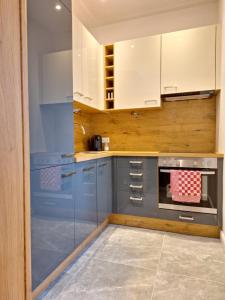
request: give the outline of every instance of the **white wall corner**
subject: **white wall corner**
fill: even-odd
[[[222,244],[224,248],[225,251],[225,235],[224,231],[221,230],[220,233],[220,239]]]

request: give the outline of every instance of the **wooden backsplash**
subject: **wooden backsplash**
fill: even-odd
[[[145,151],[178,152],[215,152],[216,126],[216,98],[206,100],[196,100],[172,102],[171,103],[165,102],[161,110],[148,110],[136,111],[137,116],[128,111],[120,112],[91,114],[83,113],[76,115],[76,122],[83,124],[87,131],[87,135],[83,136],[79,126],[75,125],[75,140],[76,152],[87,150],[87,140],[91,135],[96,134],[110,137],[110,150]]]

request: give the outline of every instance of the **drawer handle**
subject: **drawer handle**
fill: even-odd
[[[138,198],[134,197],[130,197],[131,202],[132,201],[136,201],[141,202],[143,201],[143,198],[142,197]]]
[[[94,165],[93,167],[85,168],[84,167],[83,172],[87,172],[90,171],[95,168]]]
[[[103,167],[107,165],[107,163],[102,163],[104,164],[99,165],[99,168]]]
[[[179,218],[180,220],[193,221],[194,221],[194,217],[182,216],[180,214]]]
[[[136,186],[131,184],[130,187],[130,188],[137,189],[143,189],[143,185]]]
[[[74,154],[72,153],[65,153],[67,154],[62,154],[61,157],[64,158],[70,158],[74,157]]]
[[[70,177],[76,174],[76,173],[74,170],[73,172],[62,174],[61,177],[64,178]]]
[[[130,164],[143,164],[143,161],[129,161]]]
[[[141,177],[143,176],[143,173],[129,173],[130,176]]]

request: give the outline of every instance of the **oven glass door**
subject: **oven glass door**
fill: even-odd
[[[201,191],[201,199],[200,203],[195,203],[177,202],[172,199],[172,195],[170,189],[170,174],[172,170],[180,170],[178,169],[185,170],[180,168],[167,168],[159,168],[159,208],[163,209],[178,210],[184,211],[205,213],[212,214],[217,214],[217,170],[211,169],[210,170],[204,169],[188,169],[186,170],[201,171],[201,182],[202,186]]]

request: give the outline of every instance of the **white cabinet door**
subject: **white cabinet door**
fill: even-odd
[[[210,90],[215,89],[215,51],[216,47],[215,43],[216,39],[216,25],[186,30],[165,34],[162,35],[162,68],[161,89],[161,93],[164,94]]]
[[[42,67],[43,74],[42,77],[42,89],[43,87],[42,102],[44,104],[50,104],[57,103],[72,102],[73,98],[72,92],[73,94],[72,65],[72,50],[67,50],[65,51],[55,52],[47,54],[43,56]]]
[[[100,78],[99,78],[100,56],[100,45],[96,40],[90,33],[86,28],[84,28],[83,41],[83,49],[84,53],[83,58],[83,89],[84,99],[87,105],[97,108],[98,108],[99,96],[99,84]]]
[[[74,99],[82,103],[92,107],[98,108],[99,98],[99,80],[100,82],[99,72],[100,62],[101,46],[91,34],[75,16],[73,18],[73,65],[74,79],[73,83]]]
[[[153,36],[115,43],[114,48],[115,64],[114,68],[115,78],[115,108],[118,109],[139,108],[148,107],[156,107],[160,106],[160,57],[161,37],[159,36]]]
[[[82,100],[83,92],[83,54],[84,56],[83,49],[83,26],[79,20],[73,14],[73,92],[74,100],[78,100],[78,101]]]

